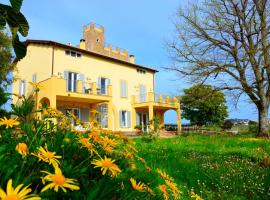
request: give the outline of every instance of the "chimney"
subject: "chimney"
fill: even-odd
[[[84,49],[85,51],[86,47],[85,39],[81,39],[80,42],[79,47],[80,49]]]
[[[129,58],[130,63],[136,64],[135,63],[135,56],[134,55],[130,55]]]

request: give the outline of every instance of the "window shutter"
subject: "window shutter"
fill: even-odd
[[[124,97],[124,89],[123,80],[121,80],[121,89],[120,94],[121,92],[121,97]]]
[[[101,92],[101,77],[98,77],[97,83],[97,87],[99,90],[98,89],[98,94],[102,93]]]
[[[85,75],[81,73],[80,75],[79,73],[79,80],[83,81],[82,82],[82,93],[85,93]]]
[[[25,95],[25,90],[26,92],[25,87],[26,89],[25,81],[20,81],[19,86],[19,94],[21,95]]]
[[[127,84],[125,80],[121,80],[121,97],[127,97]]]
[[[138,113],[136,113],[136,125],[140,125],[140,114]]]
[[[123,123],[121,122],[123,122],[122,117],[122,111],[119,111],[119,125],[121,129],[123,127]]]
[[[68,91],[68,71],[64,71],[64,78],[66,81],[66,91]]]
[[[131,126],[131,116],[130,118],[131,114],[130,116],[130,111],[127,111],[127,128],[130,128]]]

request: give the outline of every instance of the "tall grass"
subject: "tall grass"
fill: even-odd
[[[174,177],[176,182],[183,187],[184,197],[188,198],[188,195],[192,189],[197,193],[201,194],[204,199],[269,199],[270,195],[270,140],[257,139],[247,136],[211,135],[186,134],[177,138],[165,139],[161,139],[148,143],[144,142],[139,139],[135,139],[136,144],[141,156],[147,159],[150,167],[159,168],[165,170]]]

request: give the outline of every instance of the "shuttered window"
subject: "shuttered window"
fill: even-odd
[[[119,120],[120,128],[130,128],[131,126],[130,111],[121,110],[120,112],[119,110]]]
[[[120,91],[121,89],[120,94],[121,97],[126,98],[127,96],[127,81],[125,80],[121,80],[121,88]]]

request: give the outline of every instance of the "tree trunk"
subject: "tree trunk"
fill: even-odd
[[[258,108],[259,122],[259,127],[257,135],[257,137],[269,137],[268,124],[268,114],[269,106],[265,105],[263,106]]]

